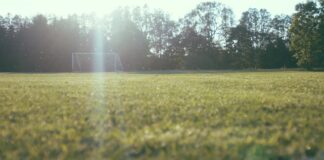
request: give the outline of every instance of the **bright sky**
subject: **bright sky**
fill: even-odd
[[[109,14],[111,11],[119,6],[142,6],[146,4],[152,8],[159,8],[171,14],[172,18],[176,19],[181,17],[192,10],[198,3],[203,2],[208,0],[114,0],[116,1],[110,0],[0,0],[0,14],[3,15],[9,12],[14,14],[18,14],[26,16],[32,16],[39,13],[46,14],[53,14],[57,15],[62,16],[75,13],[79,14],[84,13],[95,13],[99,15],[105,14]],[[232,8],[235,14],[237,20],[240,18],[242,12],[247,10],[249,8],[265,8],[273,14],[292,14],[294,11],[295,5],[300,2],[304,2],[306,0],[218,0],[218,2],[224,3]]]

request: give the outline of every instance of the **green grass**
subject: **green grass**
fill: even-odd
[[[131,73],[109,74],[0,74],[0,159],[178,159],[244,159],[248,160],[293,159],[303,159],[307,158],[324,159],[324,72],[303,72],[291,71],[289,72],[227,72],[156,74]]]

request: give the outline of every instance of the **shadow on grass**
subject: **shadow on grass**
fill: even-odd
[[[164,74],[168,75],[173,74],[209,74],[216,73],[220,74],[231,73],[246,73],[267,72],[324,72],[324,68],[318,68],[310,70],[305,69],[301,68],[291,68],[289,69],[243,69],[213,70],[156,70],[136,71],[115,72],[102,72],[105,73],[116,73],[137,74]],[[0,72],[0,74],[33,74],[37,75],[42,74],[92,74],[101,73],[99,72]]]
[[[294,71],[299,72],[310,72],[308,71],[303,69],[297,68],[295,69],[247,69],[241,70],[243,69],[231,70],[161,70],[143,71],[136,71],[124,72],[122,73],[133,74],[202,74],[221,73],[219,74],[228,73],[241,73],[266,72],[290,72]],[[324,69],[322,70],[323,72],[324,70]]]

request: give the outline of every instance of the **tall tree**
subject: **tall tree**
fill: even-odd
[[[271,15],[267,10],[263,9],[256,9],[252,8],[247,11],[243,13],[238,27],[232,30],[232,34],[230,41],[235,40],[234,44],[237,44],[236,48],[239,47],[241,51],[240,52],[244,59],[243,63],[245,67],[251,68],[260,67],[262,66],[262,62],[260,57],[265,53],[266,47],[270,41],[271,21]],[[237,33],[239,35],[232,35]],[[246,37],[242,37],[243,34]]]
[[[271,24],[272,32],[275,36],[280,38],[284,40],[288,40],[289,38],[289,29],[291,25],[291,17],[287,15],[277,15],[272,19]]]
[[[231,56],[231,67],[238,68],[250,68],[255,66],[255,60],[253,44],[252,33],[248,30],[246,25],[238,25],[238,26],[231,29],[230,36],[228,39],[227,45],[228,51]]]
[[[171,44],[170,45],[170,40],[174,37],[176,26],[175,22],[171,20],[169,15],[160,10],[156,10],[155,12],[151,14],[148,34],[148,38],[150,41],[150,47],[152,52],[157,55],[163,55],[166,50]]]
[[[270,32],[271,19],[271,15],[267,10],[263,9],[258,10],[254,8],[252,8],[245,12],[244,12],[240,21],[240,25],[244,25],[251,34],[251,40],[252,38],[254,48],[261,48],[266,46],[266,43],[268,36]]]
[[[142,69],[146,67],[146,57],[149,53],[148,42],[143,32],[137,28],[136,24],[131,20],[129,9],[125,8],[124,9],[120,8],[113,13],[112,17],[111,37],[110,39],[113,50],[120,54],[121,60],[123,65],[126,70],[138,70]]]
[[[315,2],[309,1],[305,3],[301,3],[296,6],[297,13],[293,15],[292,25],[290,29],[291,39],[290,47],[293,52],[295,52],[295,56],[297,59],[299,65],[306,68],[320,67],[324,66],[323,28],[323,14],[324,14],[323,10],[323,6],[320,6]],[[323,3],[321,0],[321,5],[323,5]]]
[[[226,38],[228,35],[229,28],[232,27],[234,23],[232,10],[224,5],[224,4],[216,2],[204,2],[199,4],[198,5],[198,6],[188,14],[187,14],[183,20],[182,20],[184,25],[188,27],[193,28],[199,33],[204,36],[205,36],[208,41],[208,46],[212,47],[216,45],[221,46],[225,45]]]
[[[180,24],[181,34],[179,34],[183,36],[182,40],[186,50],[187,56],[186,55],[187,63],[186,63],[190,68],[207,69],[224,68],[224,57],[226,56],[223,51],[226,45],[226,40],[229,36],[229,32],[234,22],[233,13],[231,9],[227,7],[223,4],[216,2],[204,2],[199,4],[198,4],[196,8],[194,9],[182,19],[180,20]],[[188,46],[188,44],[193,44],[192,46]]]

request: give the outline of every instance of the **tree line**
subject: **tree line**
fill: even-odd
[[[244,12],[238,22],[235,21],[232,9],[221,3],[215,2],[204,2],[197,5],[193,10],[177,21],[171,20],[170,15],[162,10],[154,10],[147,6],[131,8],[127,7],[120,7],[109,15],[100,17],[93,15],[74,15],[63,17],[38,15],[31,18],[8,14],[0,17],[0,71],[13,72],[67,72],[71,71],[72,52],[93,52],[98,50],[98,42],[104,52],[117,52],[126,71],[141,70],[186,69],[233,69],[262,68],[266,69],[301,66],[309,69],[319,67],[324,67],[324,0],[319,0],[298,4],[296,8],[297,13],[291,16],[287,15],[277,15],[273,16],[267,10],[252,8]]]

